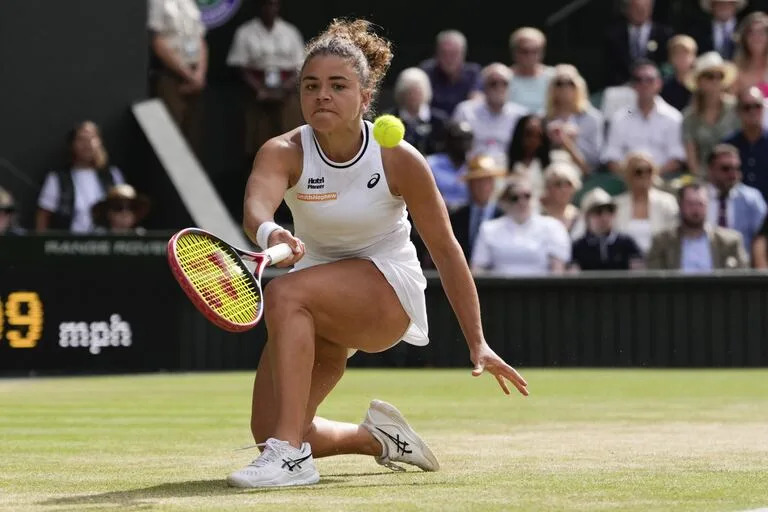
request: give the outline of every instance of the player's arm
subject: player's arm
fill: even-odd
[[[281,202],[286,191],[298,174],[301,164],[301,156],[296,144],[290,138],[290,134],[271,139],[262,146],[256,155],[246,187],[244,203],[244,229],[249,238],[258,244],[257,235],[260,226],[266,222],[274,223],[274,214]],[[304,244],[285,229],[275,229],[268,237],[268,247],[283,242],[288,243],[294,251],[294,256],[283,261],[279,266],[291,266],[304,255]]]
[[[447,210],[435,184],[433,176],[424,158],[409,144],[401,144],[394,148],[382,151],[383,160],[392,192],[404,198],[416,226],[439,272],[443,286],[461,327],[470,350],[470,355],[475,367],[472,374],[478,377],[485,369],[493,374],[505,392],[509,392],[505,377],[523,394],[527,396],[526,382],[518,373],[493,352],[485,340],[482,328],[477,291],[462,250],[452,231]]]

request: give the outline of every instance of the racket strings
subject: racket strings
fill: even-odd
[[[216,241],[201,235],[190,233],[177,238],[176,253],[181,267],[189,281],[208,306],[231,322],[246,324],[251,322],[257,317],[261,302],[258,290],[250,273],[239,261]]]

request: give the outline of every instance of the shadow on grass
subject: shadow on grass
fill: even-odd
[[[302,491],[311,488],[313,492],[321,492],[325,489],[345,488],[343,489],[409,486],[419,486],[442,485],[443,481],[420,481],[406,480],[398,477],[409,473],[394,473],[388,472],[354,473],[340,473],[322,477],[319,483],[312,486],[254,489],[241,489],[229,487],[223,479],[166,483],[148,487],[95,494],[68,496],[53,498],[38,502],[39,505],[65,507],[84,507],[108,504],[118,507],[120,510],[145,508],[152,505],[154,501],[164,498],[192,497],[201,496],[210,497],[240,494],[256,494],[276,492],[286,493]],[[379,483],[354,483],[357,477],[375,476],[386,475]],[[412,471],[410,475],[421,474]]]

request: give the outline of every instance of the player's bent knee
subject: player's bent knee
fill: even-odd
[[[295,307],[296,303],[300,301],[301,294],[292,283],[293,279],[287,279],[288,276],[281,276],[275,278],[268,282],[264,289],[264,305],[266,314],[277,312],[286,307]]]

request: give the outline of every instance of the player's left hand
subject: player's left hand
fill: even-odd
[[[481,346],[469,354],[474,365],[472,375],[476,377],[487,371],[494,376],[505,394],[511,394],[506,380],[510,381],[522,395],[528,396],[527,382],[515,369],[510,366],[489,347],[484,341]]]

